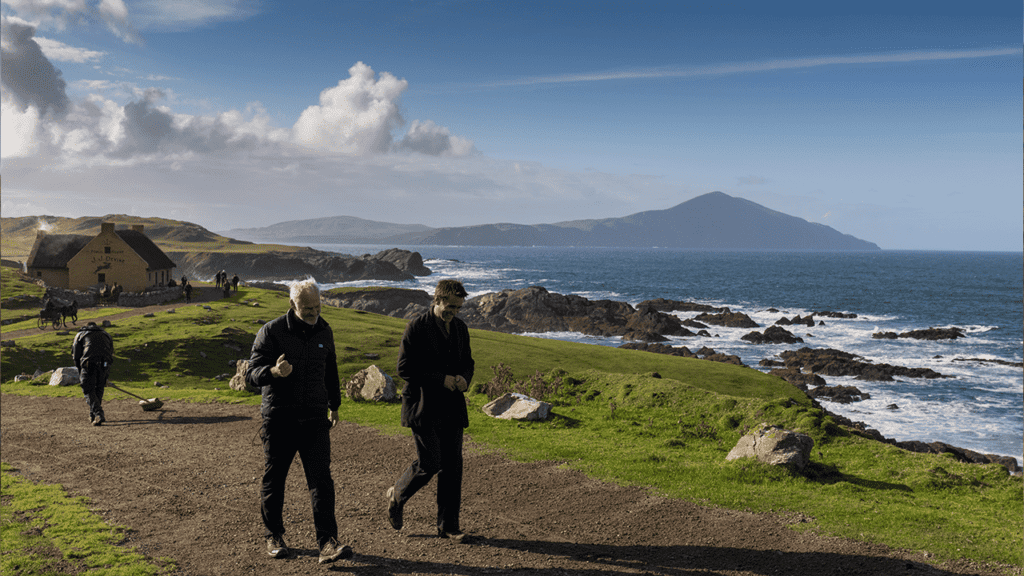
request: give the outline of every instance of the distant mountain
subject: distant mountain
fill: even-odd
[[[703,250],[773,250],[868,251],[881,250],[876,244],[841,233],[828,226],[811,222],[766,208],[748,200],[732,197],[721,192],[713,192],[695,198],[669,209],[642,212],[619,218],[569,221],[552,224],[522,225],[506,223],[435,229],[385,238],[385,243],[399,245],[571,246],[661,247]]]
[[[392,236],[427,233],[434,229],[424,225],[407,225],[372,221],[348,216],[336,216],[312,219],[281,222],[267,227],[234,229],[218,233],[228,237],[256,242],[275,243],[302,243],[344,244],[348,243],[361,244],[376,244]]]

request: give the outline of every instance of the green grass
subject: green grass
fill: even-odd
[[[801,514],[812,519],[793,528],[932,553],[937,561],[963,558],[982,562],[1021,566],[1024,534],[1024,504],[1021,477],[1010,477],[1000,465],[963,465],[946,456],[914,454],[860,436],[837,425],[792,385],[753,369],[687,358],[472,330],[472,346],[477,369],[470,395],[470,438],[479,445],[519,460],[551,460],[609,482],[648,487],[657,494],[730,509]],[[181,305],[175,312],[121,320],[109,329],[117,346],[111,380],[142,396],[176,401],[258,403],[259,397],[228,390],[227,380],[214,377],[235,372],[227,362],[247,356],[259,324],[287,310],[287,294],[241,287],[238,294],[210,306]],[[352,310],[324,308],[324,318],[333,326],[343,380],[371,364],[393,373],[405,320]],[[551,398],[554,417],[545,422],[512,422],[487,418],[479,409],[489,400],[482,392],[499,364],[507,365],[516,380],[529,380],[541,372],[544,382],[562,382]],[[808,433],[815,441],[811,465],[800,474],[748,460],[726,462],[724,457],[742,435],[765,421]],[[12,383],[14,374],[70,365],[70,337],[48,332],[5,348],[0,363],[3,393],[78,396],[80,391],[38,385],[44,381]],[[342,418],[390,433],[407,433],[398,426],[398,406],[343,400]],[[170,386],[155,393],[154,382]]]
[[[173,563],[166,561],[154,563],[132,549],[121,545],[126,527],[108,525],[91,510],[85,498],[68,496],[60,485],[35,484],[17,475],[17,471],[4,462],[0,467],[0,485],[2,492],[0,503],[0,539],[3,543],[3,553],[0,557],[0,573],[25,576],[49,576],[63,574],[86,574],[100,576],[145,576],[169,573],[174,569]]]

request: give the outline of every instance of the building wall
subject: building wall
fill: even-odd
[[[67,269],[37,268],[29,268],[27,272],[33,280],[42,280],[48,286],[53,286],[67,289],[69,286],[69,275]]]
[[[128,246],[115,232],[113,223],[103,223],[99,234],[68,262],[68,288],[81,290],[99,284],[119,284],[127,291],[138,292],[153,284],[148,281],[147,264],[144,259]]]

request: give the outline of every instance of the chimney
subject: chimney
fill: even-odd
[[[142,224],[134,224],[130,226],[132,230],[140,233],[144,233],[144,225]]]
[[[115,228],[115,223],[109,222],[102,222],[101,225],[101,233],[113,233]]]

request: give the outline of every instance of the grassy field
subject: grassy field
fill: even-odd
[[[609,482],[648,487],[658,494],[731,509],[800,514],[809,519],[793,528],[933,553],[933,560],[961,558],[1020,566],[1024,528],[1024,502],[1021,477],[1010,477],[1000,465],[963,465],[950,457],[910,453],[857,435],[839,426],[789,383],[752,369],[693,359],[475,330],[470,332],[477,369],[470,395],[470,438],[518,460],[553,460]],[[167,400],[257,404],[260,398],[228,389],[229,361],[247,357],[258,326],[287,310],[287,294],[241,287],[238,294],[209,306],[182,305],[173,312],[121,320],[109,329],[118,348],[111,379],[139,395],[151,394],[154,382],[174,384],[159,395]],[[354,310],[325,308],[322,314],[334,329],[343,380],[371,364],[393,373],[405,321]],[[4,349],[0,364],[2,393],[79,396],[81,391],[40,386],[46,378],[14,384],[14,375],[70,365],[70,336],[47,331]],[[800,474],[746,460],[725,462],[725,456],[743,434],[763,423],[775,424],[810,434],[815,441],[811,465]],[[484,391],[494,379],[547,398],[555,415],[547,422],[512,422],[487,418],[479,409],[489,400]],[[342,418],[390,433],[399,433],[397,405],[343,400]]]

